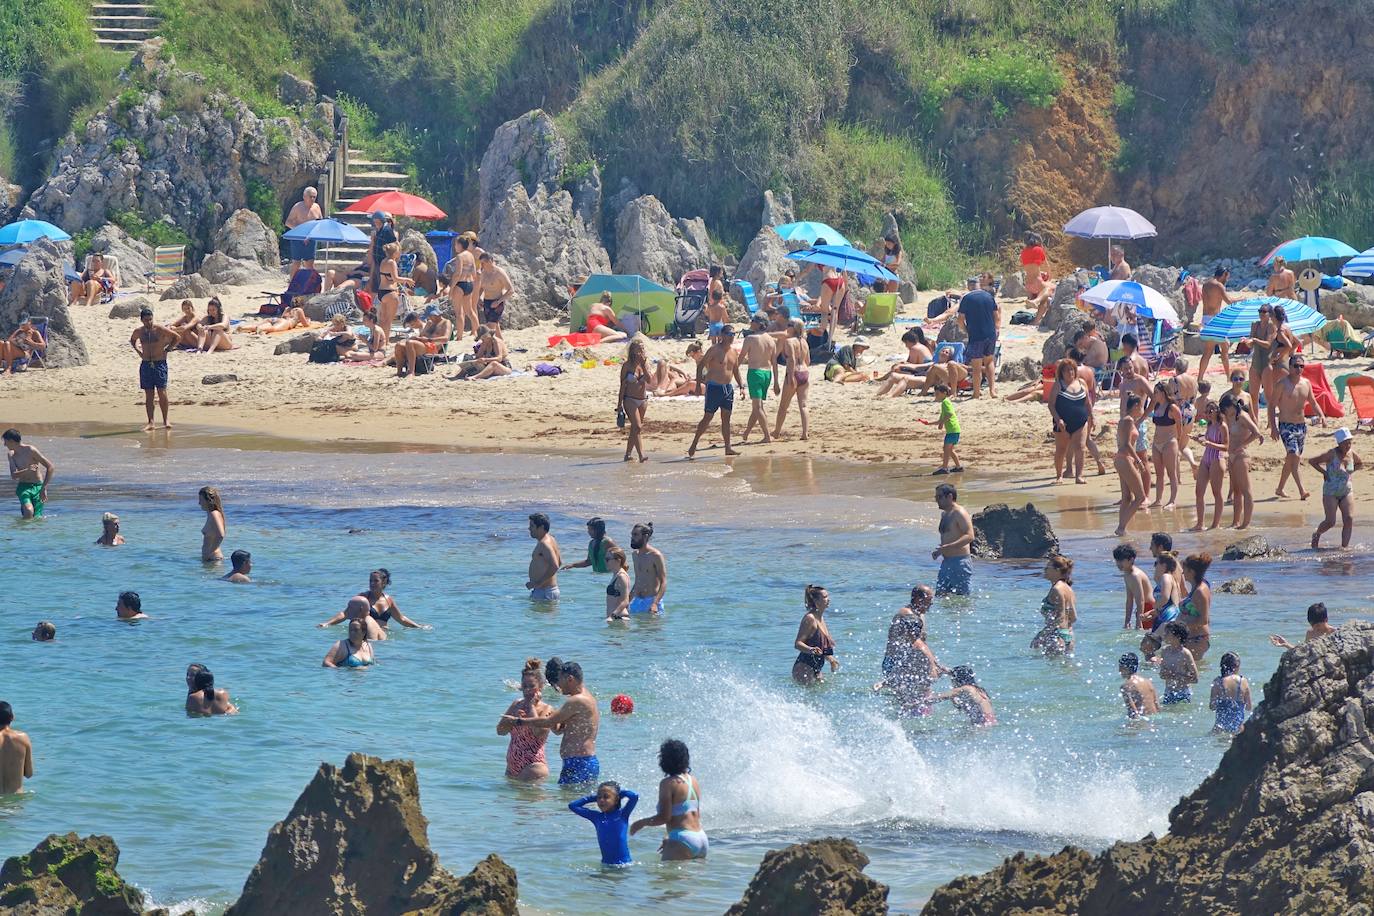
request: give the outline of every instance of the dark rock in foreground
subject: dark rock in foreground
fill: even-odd
[[[974,556],[989,558],[1045,558],[1058,552],[1059,543],[1047,517],[1029,502],[1023,509],[1016,509],[1004,504],[991,505],[972,516],[975,536],[971,549]]]
[[[1286,557],[1288,553],[1283,548],[1270,545],[1264,537],[1259,535],[1253,535],[1242,539],[1227,546],[1222,556],[1222,560],[1231,561],[1247,559],[1269,559]]]
[[[492,854],[461,880],[443,869],[428,844],[426,820],[420,808],[418,784],[413,761],[387,760],[351,753],[342,769],[324,762],[287,817],[271,829],[261,857],[246,882],[242,896],[224,916],[300,916],[352,914],[430,916],[465,913],[499,916],[517,915],[517,882],[514,870]]]
[[[119,849],[111,837],[96,835],[80,838],[74,832],[62,836],[51,834],[28,854],[7,859],[0,871],[0,911],[11,916],[65,916],[82,913],[104,916],[143,916],[145,899],[138,889],[124,882],[116,871]],[[165,914],[165,909],[153,912]]]
[[[1253,595],[1257,594],[1257,589],[1253,580],[1249,577],[1239,577],[1237,578],[1228,580],[1222,583],[1219,589],[1221,593],[1248,595]]]
[[[1104,916],[1129,913],[1210,916],[1218,914],[1286,914],[1310,916],[1368,916],[1374,912],[1374,764],[1374,624],[1353,621],[1334,634],[1285,652],[1250,722],[1230,746],[1213,774],[1171,811],[1167,835],[1119,843],[1097,856],[1072,846],[1050,857],[1017,855],[985,875],[961,877],[936,890],[923,912],[927,916],[1052,913]]]
[[[887,899],[889,888],[862,873],[869,860],[850,839],[826,838],[768,852],[741,900],[727,911],[726,916],[885,916],[888,912]]]

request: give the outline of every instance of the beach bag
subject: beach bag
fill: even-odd
[[[330,363],[339,361],[338,351],[333,338],[316,340],[312,347],[308,359],[309,363]]]
[[[560,375],[563,370],[559,366],[545,362],[537,363],[534,369],[535,375],[539,377],[550,377]]]
[[[859,310],[855,304],[855,300],[850,294],[846,286],[838,308],[838,324],[843,325],[848,325],[853,323],[858,316]]]
[[[1035,319],[1034,313],[1026,310],[1020,310],[1012,314],[1010,320],[1010,324],[1015,325],[1026,325],[1033,324]]]

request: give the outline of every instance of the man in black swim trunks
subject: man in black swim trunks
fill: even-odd
[[[495,263],[490,253],[483,251],[479,257],[479,280],[481,300],[481,320],[496,334],[500,337],[500,323],[508,300],[514,291],[510,278],[506,271]]]
[[[179,336],[168,328],[154,324],[152,308],[144,307],[140,312],[140,325],[131,335],[130,344],[141,359],[139,376],[140,386],[144,393],[147,421],[144,430],[154,429],[154,400],[155,394],[160,407],[164,429],[172,428],[168,418],[169,401],[167,392],[168,376],[167,353],[179,341]]]
[[[721,415],[721,428],[725,455],[734,456],[740,454],[731,447],[730,421],[733,408],[735,387],[744,387],[739,366],[740,354],[734,347],[735,329],[729,324],[722,326],[712,345],[697,367],[696,382],[699,387],[705,379],[705,409],[687,453],[689,459],[694,457],[699,441],[718,410]]]

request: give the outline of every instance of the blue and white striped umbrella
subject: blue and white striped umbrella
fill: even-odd
[[[1080,297],[1084,301],[1110,311],[1115,307],[1128,307],[1138,315],[1155,320],[1163,320],[1170,326],[1179,327],[1182,323],[1173,304],[1160,292],[1134,281],[1118,281],[1114,280],[1100,283],[1083,292]]]
[[[1250,336],[1252,323],[1259,321],[1259,308],[1264,305],[1284,308],[1287,318],[1286,325],[1296,335],[1309,334],[1321,329],[1327,320],[1322,314],[1304,303],[1290,299],[1274,297],[1260,297],[1229,304],[1207,322],[1200,335],[1203,339],[1221,341],[1236,342]]]
[[[1374,248],[1370,248],[1349,260],[1341,269],[1341,273],[1347,277],[1364,278],[1374,276]]]

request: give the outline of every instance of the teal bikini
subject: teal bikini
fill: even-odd
[[[666,839],[681,845],[690,852],[692,858],[704,858],[707,854],[709,846],[707,835],[704,830],[690,830],[683,828],[674,828],[667,832]],[[672,806],[670,813],[672,817],[682,817],[689,813],[699,811],[699,801],[697,797],[694,782],[689,776],[679,774],[677,778],[686,785],[688,794],[684,801]]]

